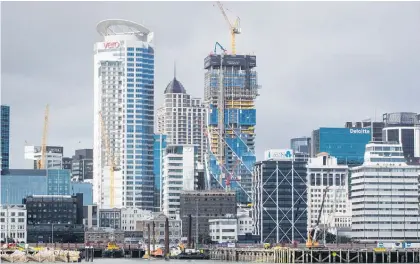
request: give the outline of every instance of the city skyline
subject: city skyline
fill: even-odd
[[[331,126],[344,127],[344,121],[366,119],[366,113],[377,113],[377,117],[386,112],[409,111],[417,112],[414,96],[395,96],[393,89],[398,89],[401,95],[413,93],[420,81],[416,73],[420,52],[420,14],[415,13],[419,3],[252,3],[224,2],[230,17],[237,15],[241,18],[243,32],[237,39],[238,53],[255,53],[258,57],[259,82],[264,88],[256,102],[258,125],[256,129],[256,148],[257,160],[261,160],[264,150],[272,148],[287,148],[292,137],[309,136],[314,129]],[[155,109],[162,104],[164,89],[173,76],[173,61],[177,60],[177,76],[192,96],[203,98],[203,59],[213,48],[215,41],[221,42],[225,47],[229,47],[229,35],[225,22],[213,2],[188,3],[13,3],[2,3],[2,62],[3,92],[2,103],[11,107],[11,125],[10,160],[11,168],[23,167],[24,161],[24,142],[33,145],[41,145],[44,107],[50,102],[50,127],[47,144],[64,146],[66,156],[70,156],[76,149],[93,148],[93,88],[92,45],[100,39],[94,30],[98,21],[111,18],[127,19],[143,24],[155,33],[156,42]],[[26,38],[15,32],[22,32],[27,24],[36,24],[36,29],[25,33]],[[73,12],[81,13],[79,19],[69,22]],[[54,13],[41,13],[49,7],[57,9]],[[257,16],[254,10],[259,10],[265,16]],[[184,16],[189,19],[175,21]],[[42,44],[47,38],[49,43]]]

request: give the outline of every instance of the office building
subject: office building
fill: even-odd
[[[103,209],[99,209],[98,227],[100,228],[121,229],[121,209],[116,208],[110,209],[105,209],[101,208]]]
[[[72,175],[73,180],[80,181],[87,181],[91,182],[93,179],[93,149],[78,149],[72,157],[71,165]]]
[[[255,99],[259,96],[256,67],[256,56],[250,55],[222,55],[211,54],[205,60],[204,66],[205,70],[205,86],[204,90],[205,102],[209,110],[206,131],[208,145],[206,161],[207,184],[214,188],[226,187],[237,192],[237,198],[239,203],[246,203],[251,200],[252,174],[254,164],[256,160],[255,151],[255,132],[256,118]]]
[[[227,218],[225,219],[210,219],[209,222],[209,230],[210,230],[209,234],[213,242],[221,243],[230,242],[235,243],[238,239],[238,222],[236,218]]]
[[[66,169],[71,171],[72,169],[72,158],[68,157],[63,157],[62,160],[62,169]]]
[[[194,191],[196,186],[197,156],[198,147],[195,145],[170,145],[168,144],[165,151],[163,162],[163,183],[162,187],[163,191],[163,198],[162,202],[164,214],[173,220],[179,212],[180,208],[180,195],[182,191]]]
[[[382,141],[383,136],[382,134],[382,130],[385,126],[384,122],[381,122],[373,121],[370,119],[358,122],[346,122],[345,127],[346,128],[360,129],[363,128],[370,128],[371,130],[371,141]]]
[[[371,140],[371,128],[328,128],[322,127],[312,132],[312,157],[317,157],[315,156],[323,151],[336,158],[339,165],[345,164],[350,167],[359,165],[363,163],[364,152],[366,144]]]
[[[121,211],[121,228],[122,230],[131,232],[136,231],[136,225],[137,221],[140,221],[153,219],[153,212],[151,211],[143,210],[136,208],[122,208]]]
[[[311,155],[311,138],[309,137],[299,137],[297,138],[292,138],[290,143],[290,147],[293,151],[295,153],[304,153],[308,155]]]
[[[301,158],[290,149],[275,149],[266,151],[264,160],[256,163],[253,176],[253,192],[252,217],[254,224],[254,229],[253,234],[259,235],[261,243],[292,243],[295,241],[302,242],[306,241],[307,235],[307,175],[306,166],[307,162],[305,158]]]
[[[162,190],[163,180],[162,169],[164,152],[167,144],[166,139],[166,135],[158,134],[154,134],[154,146],[153,150],[154,154],[154,182],[155,186],[154,201],[154,211],[159,212],[163,210],[162,203],[161,204],[163,193],[163,188]]]
[[[52,169],[59,170],[63,168],[63,147],[59,146],[46,146],[45,163],[44,169]],[[42,151],[42,146],[25,146],[25,152],[24,156],[25,160],[25,165],[26,163],[25,169],[41,169]]]
[[[404,156],[402,144],[383,142],[372,142],[366,145],[366,150],[364,162],[361,166],[352,168],[351,180],[352,204],[352,240],[364,243],[389,242],[403,241],[420,242],[419,191],[419,176],[420,166],[407,165]]]
[[[158,128],[158,133],[161,134],[167,135],[166,143],[170,144],[197,145],[198,162],[204,162],[204,157],[206,144],[205,143],[206,138],[204,134],[205,120],[205,108],[201,99],[191,97],[178,79],[174,76],[173,80],[168,84],[164,92],[164,104],[157,110]]]
[[[317,225],[331,233],[336,234],[338,229],[340,235],[344,232],[349,232],[351,227],[351,204],[349,199],[348,186],[348,165],[338,165],[336,158],[331,156],[324,152],[317,155],[317,157],[309,159],[307,166],[307,173],[308,177],[307,182],[308,187],[307,194],[307,225],[308,229],[313,228]],[[318,216],[320,221],[317,224]],[[323,204],[322,212],[320,209]]]
[[[241,236],[245,236],[248,234],[252,234],[253,230],[253,226],[252,213],[250,209],[251,208],[238,208],[237,211],[237,220],[238,227],[237,229],[238,239],[239,241]]]
[[[146,210],[153,210],[154,192],[153,158],[154,100],[154,58],[153,33],[142,25],[129,21],[116,19],[101,21],[97,26],[97,32],[103,37],[102,41],[95,43],[94,48],[94,163],[93,171],[94,193],[94,201],[102,208],[127,207],[136,207]],[[115,170],[114,177],[111,177],[111,165]]]
[[[143,242],[148,243],[149,232],[150,234],[151,244],[164,244],[165,240],[165,232],[166,216],[162,213],[158,212],[154,214],[153,219],[143,220],[137,221],[136,228],[139,231],[143,233]],[[182,232],[182,225],[181,221],[178,217],[177,219],[168,219],[169,229],[169,241],[170,245],[174,244],[178,244],[181,242]],[[155,232],[153,237],[153,228]],[[148,231],[150,227],[150,232]]]
[[[210,190],[208,191],[185,191],[181,193],[180,202],[180,215],[182,222],[182,233],[185,238],[188,234],[188,219],[190,214],[192,217],[192,227],[193,233],[192,235],[195,239],[198,235],[201,244],[201,238],[206,237],[209,233],[209,220],[217,218],[225,218],[233,216],[236,216],[237,211],[236,200],[236,193],[222,190]]]
[[[2,105],[1,106],[1,145],[1,169],[2,171],[10,169],[9,168],[10,162],[9,158],[10,148],[10,106]]]
[[[79,193],[73,196],[67,195],[32,195],[23,199],[23,204],[26,204],[27,214],[27,232],[28,234],[27,243],[52,243],[56,242],[67,243],[84,243],[83,210],[83,194]]]
[[[71,195],[77,193],[83,193],[84,204],[92,204],[92,185],[88,183],[79,183],[70,181],[70,170],[34,170],[14,169],[10,169],[7,173],[0,176],[1,199],[1,203],[16,204],[22,204],[22,199],[30,195]]]
[[[1,243],[27,243],[27,214],[25,205],[10,205],[4,204],[0,206],[0,237]]]
[[[387,142],[396,142],[402,144],[404,156],[409,164],[420,164],[420,123],[418,117],[416,113],[400,112],[395,113],[389,113],[383,114],[383,121],[385,125],[383,129],[383,136],[382,141]]]

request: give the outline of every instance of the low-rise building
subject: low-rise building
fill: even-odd
[[[237,212],[237,218],[238,226],[237,230],[238,236],[244,236],[247,234],[252,234],[253,228],[253,223],[252,216],[250,208],[239,208]]]
[[[121,209],[115,208],[113,209],[99,209],[98,227],[100,228],[104,228],[121,229]]]
[[[152,211],[144,210],[137,208],[122,208],[121,211],[121,224],[122,230],[127,231],[136,231],[136,225],[137,221],[148,220],[153,219],[153,213]]]
[[[209,222],[209,230],[210,230],[209,234],[213,242],[223,243],[226,242],[236,242],[238,238],[238,234],[237,230],[238,224],[238,220],[235,218],[228,218],[224,219],[210,219]]]
[[[124,243],[125,239],[125,236],[124,231],[112,229],[108,229],[94,228],[95,229],[90,229],[85,231],[85,243],[107,243],[113,241],[111,242],[120,243]]]
[[[161,213],[155,213],[153,219],[137,221],[136,227],[136,231],[143,231],[143,242],[146,243],[148,242],[149,232],[149,226],[150,228],[150,235],[151,243],[155,242],[155,244],[163,244],[165,239],[165,228],[166,218],[165,214]],[[171,244],[177,244],[181,242],[182,232],[182,221],[178,218],[176,219],[169,219],[169,239]],[[154,226],[154,231],[155,231],[153,236],[153,224]]]
[[[1,243],[9,242],[23,243],[27,243],[27,213],[25,205],[2,205],[0,211],[0,233]]]

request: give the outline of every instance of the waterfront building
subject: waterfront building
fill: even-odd
[[[141,25],[130,21],[116,19],[101,21],[97,26],[97,32],[104,38],[99,42],[95,43],[94,49],[94,156],[93,180],[94,184],[94,202],[101,208],[137,207],[146,210],[153,210],[154,192],[153,158],[154,100],[154,57],[153,32]],[[113,166],[115,171],[112,180],[109,166]]]
[[[327,153],[320,153],[314,158],[309,158],[307,166],[307,184],[308,188],[307,195],[307,225],[308,229],[313,228],[317,225],[317,220],[320,215],[320,220],[319,225],[330,233],[337,234],[337,228],[339,233],[348,232],[351,228],[351,205],[348,190],[348,165],[338,165],[336,158],[331,156]],[[320,213],[322,203],[324,207]],[[325,201],[323,201],[325,196]]]
[[[25,205],[10,205],[4,204],[0,206],[0,237],[1,243],[27,243],[27,213]]]
[[[251,201],[252,174],[254,164],[256,160],[255,149],[255,139],[256,113],[255,102],[259,94],[259,87],[257,79],[256,64],[256,55],[223,55],[211,54],[205,58],[204,67],[206,71],[205,74],[204,101],[209,110],[205,132],[208,144],[206,156],[206,165],[207,185],[213,188],[225,188],[235,191],[239,203],[247,203]]]
[[[350,167],[359,165],[363,163],[364,152],[366,144],[371,140],[371,128],[330,128],[322,127],[312,132],[312,157],[317,157],[315,156],[323,151],[336,158],[339,165],[344,164]]]
[[[94,181],[93,180],[93,149],[77,149],[71,159],[71,163],[72,179],[76,181],[85,182],[89,181],[90,182]]]
[[[1,169],[2,171],[7,170],[9,169],[10,161],[10,129],[10,106],[2,105],[1,106],[0,114],[1,118],[1,140],[0,144],[1,152]]]
[[[137,221],[136,226],[136,230],[143,232],[143,242],[148,243],[149,232],[150,234],[151,244],[164,244],[165,240],[165,232],[166,216],[162,213],[158,212],[154,214],[152,219],[143,220]],[[168,219],[169,229],[169,244],[178,244],[181,242],[182,234],[182,221],[178,218],[173,219]],[[154,229],[154,235],[152,234]]]
[[[209,234],[213,242],[221,243],[230,242],[235,243],[238,239],[238,230],[237,232],[238,224],[238,220],[235,218],[227,218],[223,219],[210,219],[209,222],[209,230],[210,230]]]
[[[208,190],[204,191],[185,191],[181,192],[180,201],[180,215],[182,222],[182,234],[185,238],[188,234],[188,223],[189,215],[192,215],[192,228],[193,232],[192,236],[195,238],[200,237],[198,238],[206,237],[209,233],[209,219],[218,218],[225,218],[229,216],[236,216],[237,212],[236,199],[236,193],[231,191],[217,190]]]
[[[389,242],[401,241],[420,242],[419,195],[419,177],[420,165],[407,165],[404,155],[402,144],[387,142],[371,142],[366,145],[366,150],[364,158],[364,163],[360,166],[352,168],[351,180],[352,224],[352,240],[364,243]]]
[[[121,229],[125,231],[129,231],[131,232],[136,231],[136,225],[137,221],[148,220],[153,219],[153,212],[136,208],[122,208],[121,211]]]
[[[63,169],[63,147],[59,146],[46,146],[45,163],[45,167],[42,169],[52,169],[59,170]],[[42,146],[25,146],[25,151],[24,156],[26,165],[25,169],[41,169],[42,150]]]
[[[125,241],[125,232],[121,230],[108,229],[104,228],[94,228],[85,231],[85,243],[89,243],[108,244],[109,242],[113,242],[119,244],[126,242]]]
[[[205,120],[206,114],[204,105],[200,98],[194,98],[189,95],[180,81],[174,76],[173,80],[168,84],[164,92],[164,104],[157,110],[158,128],[158,133],[163,134],[167,136],[166,140],[168,144],[183,145],[197,145],[197,156],[198,162],[203,163],[206,145],[205,142],[206,138],[204,134]]]
[[[99,215],[98,220],[98,227],[101,228],[108,228],[113,229],[120,230],[122,225],[121,222],[121,210],[123,209],[115,208],[111,209],[105,208],[100,208],[98,214]]]
[[[163,184],[163,177],[162,173],[163,159],[165,149],[167,144],[166,139],[166,135],[158,134],[154,134],[154,146],[153,150],[154,156],[154,184],[155,188],[154,199],[154,212],[159,212],[163,210],[162,204],[163,190],[162,188]]]
[[[303,154],[295,153],[290,149],[273,149],[265,152],[264,160],[256,163],[254,168],[253,181],[253,190],[252,217],[254,224],[253,234],[259,235],[261,243],[293,243],[294,241],[303,242],[307,240],[307,171],[306,167],[307,163],[307,156]]]
[[[299,137],[297,138],[292,138],[290,142],[290,147],[293,151],[295,153],[303,153],[309,155],[311,155],[311,138],[309,137]]]
[[[162,187],[163,191],[163,199],[162,205],[164,214],[173,220],[179,212],[180,208],[180,195],[182,191],[194,191],[196,186],[197,158],[197,151],[198,149],[196,145],[168,145],[166,147],[163,162],[163,183]]]
[[[237,211],[238,226],[237,231],[238,237],[242,236],[246,236],[248,234],[252,234],[253,230],[252,212],[250,208],[238,208]]]
[[[56,242],[67,243],[84,243],[83,210],[83,194],[79,193],[73,196],[67,195],[32,195],[25,198],[23,202],[26,206],[27,212],[27,243],[52,243]]]

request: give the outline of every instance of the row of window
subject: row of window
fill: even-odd
[[[127,56],[133,56],[146,58],[153,59],[154,57],[154,55],[153,54],[137,53],[131,52],[127,52]]]
[[[129,62],[135,62],[133,61],[145,63],[154,64],[154,59],[150,59],[140,58],[128,57],[127,60]]]

